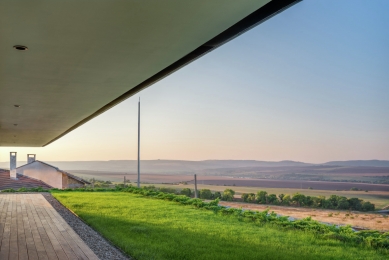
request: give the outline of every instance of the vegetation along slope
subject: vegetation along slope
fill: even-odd
[[[210,203],[206,203],[198,199],[193,199],[183,196],[133,188],[128,188],[121,192],[107,191],[103,192],[59,191],[52,191],[53,196],[79,216],[90,225],[128,254],[136,259],[288,259],[387,259],[389,255],[386,248],[389,244],[388,235],[375,232],[366,232],[356,236],[348,226],[336,232],[335,227],[329,227],[308,219],[291,224],[284,218],[280,218],[267,212],[244,212],[238,209],[229,209],[217,206],[217,200]]]

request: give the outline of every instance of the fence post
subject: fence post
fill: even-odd
[[[197,176],[198,175],[194,174],[195,188],[195,198],[198,198],[197,183]]]

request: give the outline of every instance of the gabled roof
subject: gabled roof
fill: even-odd
[[[44,162],[43,161],[35,160],[34,162],[28,163],[24,165],[18,167],[15,169],[18,169],[37,162],[43,164],[52,168],[59,172],[68,176],[69,177],[81,182],[85,184],[91,184],[91,183],[81,178],[67,172],[59,169],[59,168]]]

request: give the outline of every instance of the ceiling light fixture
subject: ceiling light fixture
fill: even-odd
[[[14,126],[17,126],[19,124],[14,124]]]
[[[21,106],[19,105],[14,105],[14,107],[19,108]]]
[[[20,51],[25,51],[29,49],[25,46],[21,45],[14,45],[13,48]]]

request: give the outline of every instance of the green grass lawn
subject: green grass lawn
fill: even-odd
[[[208,210],[196,209],[191,206],[184,206],[173,202],[144,197],[140,195],[120,192],[53,192],[52,194],[64,205],[73,211],[91,226],[135,259],[175,259],[179,260],[192,259],[224,259],[365,259],[389,259],[389,254],[370,249],[343,243],[339,241],[316,238],[314,234],[309,232],[285,230],[269,226],[258,226],[254,224],[240,221],[235,217],[217,215]]]

